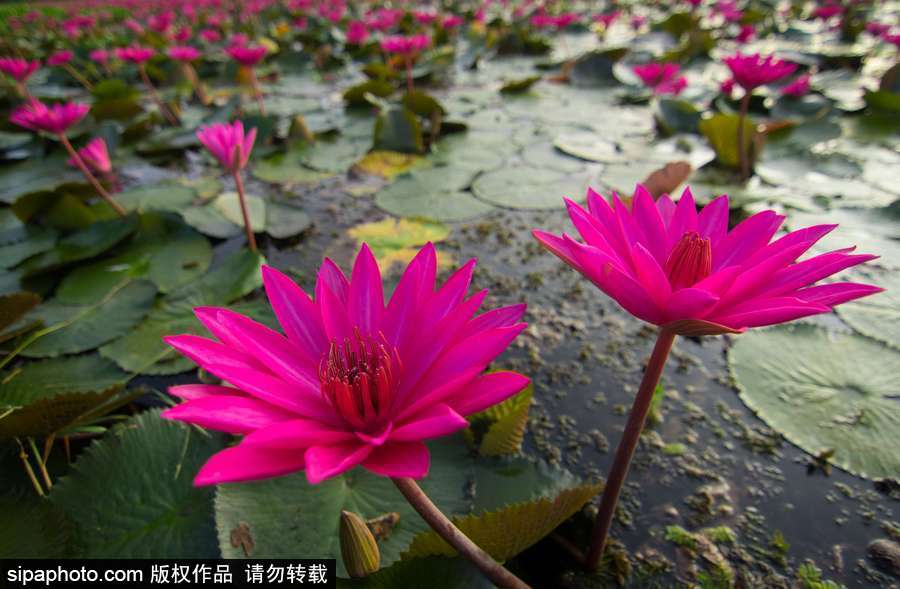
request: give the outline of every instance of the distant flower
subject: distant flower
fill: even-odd
[[[254,66],[261,62],[266,55],[268,50],[265,46],[259,45],[255,46],[233,45],[225,49],[226,53],[236,61],[242,65],[250,67]]]
[[[241,442],[214,455],[200,470],[193,482],[202,485],[265,479],[304,470],[308,481],[314,485],[359,466],[381,476],[422,478],[429,472],[430,455],[424,440],[450,435],[469,425],[465,417],[503,401],[526,387],[529,379],[514,372],[482,373],[524,328],[524,305],[501,308],[473,316],[487,294],[486,290],[466,298],[475,262],[471,260],[439,287],[435,287],[436,257],[433,245],[426,245],[408,266],[389,301],[384,302],[381,272],[368,246],[362,245],[349,278],[328,258],[320,266],[314,299],[274,267],[262,268],[266,294],[285,335],[236,312],[220,308],[197,308],[194,313],[219,341],[192,335],[169,336],[165,342],[231,386],[189,385],[171,387],[170,392],[185,401],[163,413],[163,417],[244,436]]]
[[[197,60],[203,54],[200,50],[191,46],[173,46],[168,49],[167,54],[171,59],[182,62],[191,62]]]
[[[155,54],[155,50],[151,48],[136,46],[130,46],[132,47],[116,48],[114,51],[115,55],[118,59],[139,65],[148,62]]]
[[[565,262],[575,268],[637,318],[659,326],[700,321],[724,327],[723,331],[768,325],[831,311],[836,305],[881,291],[878,287],[848,282],[814,284],[844,269],[875,259],[878,256],[849,254],[850,250],[838,250],[797,262],[798,258],[837,225],[821,225],[797,230],[771,242],[785,218],[770,209],[751,216],[728,231],[728,196],[718,197],[698,213],[691,192],[686,189],[677,205],[666,194],[656,201],[643,187],[638,186],[630,209],[614,195],[612,206],[602,197],[588,188],[588,210],[566,199],[569,215],[585,243],[535,230],[536,239]]]
[[[249,42],[249,36],[243,33],[235,33],[229,38],[228,43],[229,46],[246,46]]]
[[[428,47],[431,41],[428,35],[421,34],[409,36],[394,35],[383,38],[380,43],[381,47],[385,52],[403,55],[410,55],[418,52]]]
[[[176,42],[180,43],[184,43],[188,41],[191,37],[193,33],[193,29],[189,26],[180,27],[173,37]]]
[[[842,6],[838,4],[829,4],[821,6],[814,9],[811,14],[812,18],[817,19],[827,20],[835,16],[842,14],[844,10]]]
[[[891,33],[887,32],[882,34],[881,38],[884,41],[895,46],[900,46],[900,33]]]
[[[606,28],[608,28],[612,25],[615,20],[617,20],[621,13],[620,11],[615,11],[609,13],[603,14],[599,14],[593,17],[594,22],[601,24]]]
[[[810,75],[806,74],[799,77],[781,89],[781,94],[783,95],[795,97],[801,97],[807,94],[810,89]]]
[[[441,25],[443,29],[448,30],[457,28],[466,22],[463,17],[456,15],[448,15],[441,21]]]
[[[645,86],[652,89],[655,94],[672,94],[677,95],[686,87],[687,81],[685,77],[679,76],[680,66],[675,63],[649,63],[649,64],[634,66],[633,71],[641,80]]]
[[[63,104],[55,104],[48,106],[36,99],[31,99],[23,105],[14,110],[9,118],[10,122],[33,131],[43,131],[54,134],[61,134],[84,118],[90,109],[88,104],[71,102]]]
[[[89,52],[89,58],[96,63],[103,65],[108,63],[111,56],[109,51],[102,49],[95,49]]]
[[[750,24],[744,24],[740,26],[739,32],[734,39],[741,44],[746,44],[754,38],[756,34],[756,29],[754,25]]]
[[[354,45],[363,45],[369,37],[370,34],[364,22],[360,21],[352,21],[348,23],[346,35],[347,43]]]
[[[731,71],[736,83],[749,92],[758,87],[777,81],[790,75],[797,69],[797,65],[771,56],[763,57],[758,54],[745,55],[738,53],[733,56],[724,58],[724,61]]]
[[[201,38],[208,43],[215,43],[219,41],[222,37],[220,32],[215,29],[207,28],[202,30],[198,33]]]
[[[417,23],[424,25],[429,25],[433,23],[437,20],[438,16],[437,12],[429,10],[427,11],[415,10],[417,11],[413,11],[413,17]]]
[[[307,30],[308,26],[308,17],[302,16],[297,18],[293,20],[294,27],[299,30],[303,31]]]
[[[83,161],[94,171],[106,174],[112,172],[112,166],[106,142],[102,137],[97,137],[77,151]],[[74,166],[76,165],[75,161],[70,158],[68,164]]]
[[[57,66],[64,65],[68,63],[72,60],[73,56],[73,52],[69,50],[62,50],[55,52],[48,57],[47,62],[48,66]]]
[[[631,28],[636,31],[640,29],[645,25],[647,21],[647,17],[642,15],[634,15],[631,20]]]
[[[233,172],[242,169],[246,166],[254,144],[257,132],[255,127],[245,134],[242,121],[236,121],[232,123],[219,123],[201,128],[197,133],[197,138],[220,163],[228,171]]]
[[[40,68],[40,62],[36,60],[28,62],[26,59],[5,57],[0,59],[0,70],[18,82],[22,83],[26,81],[34,72]]]
[[[874,36],[879,37],[890,31],[890,25],[885,23],[881,23],[876,21],[873,21],[865,24],[865,30],[870,34]]]
[[[735,82],[734,78],[729,78],[720,83],[720,92],[725,95],[729,97],[731,96],[734,90]]]
[[[124,26],[130,30],[133,34],[138,35],[142,35],[144,32],[144,28],[142,24],[133,18],[129,18],[124,21]]]

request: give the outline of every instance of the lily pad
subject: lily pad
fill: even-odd
[[[391,185],[380,191],[376,196],[375,202],[382,209],[397,216],[426,218],[439,221],[456,221],[472,219],[496,210],[493,206],[476,198],[471,193],[463,191],[470,184],[475,174],[462,168],[456,168],[440,166],[416,171],[400,177]]]
[[[378,260],[382,268],[387,268],[396,263],[406,264],[414,257],[420,247],[429,242],[438,242],[444,240],[449,235],[450,229],[440,222],[421,219],[399,219],[387,218],[381,221],[366,223],[350,228],[347,233],[359,243],[367,243]]]
[[[837,308],[839,316],[848,324],[857,331],[865,335],[888,344],[896,349],[900,350],[900,273],[893,271],[887,271],[876,274],[862,276],[862,281],[884,288],[884,292],[842,305]]]
[[[164,183],[147,186],[141,186],[113,195],[116,201],[129,211],[172,211],[177,212],[191,205],[197,196],[196,192],[188,186],[172,183]]]
[[[808,453],[818,455],[825,451],[834,451],[831,460],[838,466],[854,474],[868,478],[893,478],[900,472],[900,416],[897,393],[900,388],[900,354],[871,339],[856,334],[834,333],[809,325],[794,325],[758,330],[739,336],[729,352],[730,365],[739,387],[741,399],[769,425]]]
[[[566,174],[527,167],[510,167],[486,173],[478,177],[473,184],[472,190],[478,198],[495,205],[515,209],[555,209],[562,205],[562,197],[566,196],[576,201],[582,201],[585,197],[588,180],[586,175]]]
[[[32,275],[51,271],[72,263],[89,259],[105,252],[131,235],[137,226],[137,219],[133,216],[123,218],[98,222],[85,229],[60,239],[56,246],[52,249],[29,259],[23,266],[26,274]]]
[[[139,415],[89,447],[79,457],[71,473],[55,485],[50,496],[51,503],[64,511],[74,524],[74,542],[79,556],[91,558],[116,557],[145,558],[219,558],[212,513],[213,487],[193,487],[192,479],[198,468],[215,452],[222,448],[222,437],[180,423],[163,420],[156,409]]]
[[[243,227],[244,223],[239,194],[235,192],[225,192],[216,197],[210,206],[214,207],[224,218],[239,227]],[[259,233],[265,231],[266,221],[266,202],[261,198],[255,195],[247,194],[245,200],[251,227],[254,232]]]
[[[64,183],[82,181],[83,178],[78,170],[65,164],[67,159],[64,155],[54,155],[46,158],[30,158],[23,162],[3,167],[0,171],[0,203],[12,204],[19,196],[29,193],[48,190],[52,190]]]
[[[309,215],[301,209],[291,204],[269,201],[266,205],[266,217],[265,232],[276,239],[284,239],[296,236],[303,232],[313,224]]]

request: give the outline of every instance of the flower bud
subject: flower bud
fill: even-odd
[[[380,566],[380,552],[375,539],[367,524],[356,514],[342,509],[340,525],[340,544],[342,559],[349,575],[354,578],[363,578],[377,571]]]

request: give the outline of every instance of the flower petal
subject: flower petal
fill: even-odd
[[[507,399],[525,389],[530,384],[530,378],[514,372],[499,371],[486,374],[480,377],[465,388],[464,393],[447,401],[460,414],[466,416],[482,411]]]
[[[278,451],[241,444],[221,451],[213,455],[201,468],[193,482],[197,486],[265,479],[285,475],[304,469],[304,453],[295,451]]]
[[[394,477],[407,477],[419,479],[427,475],[430,464],[430,456],[426,445],[422,442],[389,442],[383,446],[376,448],[362,464],[367,469],[381,476]]]
[[[270,266],[263,266],[262,270],[263,280],[267,296],[280,325],[289,339],[306,350],[312,356],[318,351],[326,350],[328,343],[318,307],[302,289],[290,278]]]
[[[282,422],[296,418],[293,414],[263,401],[245,395],[231,394],[216,394],[183,402],[162,412],[162,417],[193,424],[205,428],[235,434],[245,434],[274,423]]]
[[[395,428],[390,436],[390,440],[397,441],[416,441],[439,437],[453,433],[468,426],[468,421],[446,404],[441,403],[430,407],[408,418],[407,422]]]
[[[376,260],[368,245],[364,243],[357,255],[352,272],[347,308],[351,322],[365,335],[375,335],[381,328],[382,316],[384,312],[384,298],[381,274]]]
[[[305,457],[307,480],[312,484],[317,484],[327,479],[338,475],[358,465],[372,453],[373,446],[357,442],[344,444],[313,446],[306,450]]]

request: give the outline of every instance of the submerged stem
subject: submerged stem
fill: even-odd
[[[250,73],[251,81],[254,93],[258,106],[261,115],[266,116],[264,104],[262,91],[255,71],[251,66]]]
[[[629,467],[651,406],[654,392],[662,374],[666,360],[674,342],[676,334],[668,329],[661,328],[638,391],[617,449],[613,464],[606,482],[592,533],[591,543],[585,561],[586,568],[591,571],[596,571],[603,553],[621,491],[627,475]]]
[[[61,142],[73,161],[83,174],[88,181],[97,192],[110,206],[120,217],[124,217],[128,214],[123,207],[110,195],[91,172],[81,157],[73,147],[64,133],[60,133],[58,136]]]
[[[506,589],[531,589],[528,585],[505,568],[464,534],[436,507],[413,479],[405,478],[392,478],[396,486],[415,510],[431,527],[440,536],[449,544],[464,558],[471,562],[492,582],[499,587]]]
[[[163,102],[151,80],[149,77],[143,64],[140,64],[138,68],[142,79],[158,109],[168,122],[174,126],[178,126],[180,123],[173,113],[172,114]]]

